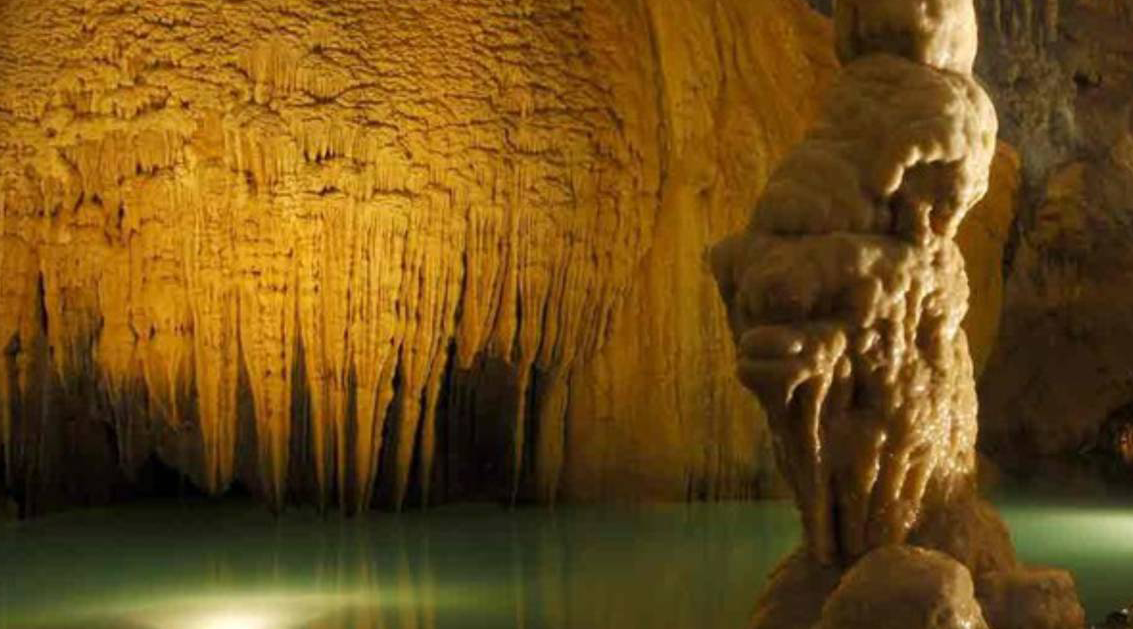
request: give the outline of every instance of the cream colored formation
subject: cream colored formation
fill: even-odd
[[[779,465],[794,491],[805,529],[805,550],[787,560],[763,597],[753,625],[760,629],[888,627],[1031,629],[1078,627],[1085,623],[1067,574],[1018,567],[1005,529],[992,510],[975,496],[976,395],[971,357],[962,324],[969,296],[963,257],[954,241],[960,222],[986,191],[997,129],[994,107],[972,75],[977,39],[972,0],[840,0],[835,11],[837,50],[846,67],[828,94],[819,122],[774,173],[745,230],[714,248],[712,262],[737,341],[739,379],[757,394],[767,411]]]

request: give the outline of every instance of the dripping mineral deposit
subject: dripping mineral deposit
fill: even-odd
[[[739,379],[757,395],[768,413],[778,465],[790,484],[803,519],[806,546],[782,564],[763,595],[753,623],[754,629],[855,628],[1071,628],[1085,625],[1069,573],[1020,567],[1005,526],[976,492],[976,397],[971,356],[962,323],[968,306],[969,288],[962,255],[954,241],[960,222],[986,191],[998,126],[993,104],[972,74],[977,42],[973,0],[841,0],[835,4],[836,49],[845,67],[827,96],[818,123],[781,163],[752,214],[748,228],[714,247],[712,263],[737,344]]]

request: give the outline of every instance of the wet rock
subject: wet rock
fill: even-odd
[[[1126,486],[1133,478],[1133,402],[1119,407],[1111,411],[1099,428],[1095,439],[1082,449],[1079,456],[1072,459],[1076,467],[1069,475],[1065,470],[1055,470],[1048,466],[1044,471],[1044,476],[1063,484],[1071,480],[1073,472],[1083,476],[1087,482],[1100,490],[1108,488],[1120,489]]]
[[[828,92],[819,122],[779,166],[754,209],[749,227],[713,248],[712,263],[737,344],[739,379],[760,398],[775,436],[776,456],[800,506],[808,549],[818,562],[848,564],[875,547],[904,542],[924,502],[951,502],[964,495],[974,476],[975,386],[967,338],[960,325],[967,311],[969,288],[963,259],[954,238],[967,212],[985,195],[995,146],[996,114],[980,85],[964,72],[975,52],[975,22],[970,1],[945,2],[928,22],[903,4],[863,4],[836,16],[837,48],[847,67]]]
[[[963,565],[943,553],[905,546],[882,548],[868,555],[847,573],[824,607],[822,619],[816,629],[988,629],[975,595],[971,575]]]
[[[982,575],[977,582],[978,596],[989,624],[996,629],[1066,629],[1085,627],[1085,613],[1078,599],[1073,578],[1069,572],[1051,568],[1018,567],[1014,569]]]
[[[770,583],[758,599],[753,617],[749,625],[752,629],[796,629],[802,627],[814,627],[820,618],[824,603],[839,584],[842,574],[839,569],[821,565],[813,561],[804,549],[799,549],[780,564],[770,576]]]
[[[775,578],[762,599],[753,626],[758,629],[809,626],[769,612],[796,603],[801,592],[815,601],[821,597],[820,578],[789,587],[791,578],[828,569],[848,571],[822,611],[820,629],[985,627],[985,616],[996,629],[1071,629],[1085,626],[1069,574],[1018,567],[1005,526],[975,499],[976,398],[973,362],[962,326],[971,292],[955,238],[966,213],[986,194],[998,122],[987,94],[970,73],[976,50],[976,18],[969,0],[886,1],[843,0],[835,5],[836,49],[846,66],[827,94],[820,120],[778,167],[753,212],[748,228],[713,248],[711,262],[737,345],[738,378],[757,395],[766,411],[780,467],[802,515],[805,548],[815,567],[796,557]],[[972,572],[981,583],[982,612],[973,592]],[[930,544],[950,554],[900,544]]]

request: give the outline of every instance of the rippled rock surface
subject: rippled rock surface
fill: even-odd
[[[956,566],[938,565],[937,577],[959,567],[971,581],[982,610],[953,614],[956,623],[986,622],[998,629],[1084,626],[1083,614],[1068,573],[1019,567],[1006,529],[994,512],[975,495],[976,396],[971,355],[961,323],[968,308],[968,281],[954,237],[964,216],[986,192],[997,129],[994,106],[971,72],[976,50],[976,19],[971,0],[940,0],[931,2],[849,0],[835,4],[836,47],[846,67],[827,96],[819,123],[775,171],[745,231],[717,245],[711,259],[738,346],[738,375],[766,407],[779,465],[794,491],[806,532],[805,548],[785,563],[764,595],[753,625],[760,629],[835,625],[837,589],[859,581],[857,562],[882,548],[910,544],[944,552]],[[936,560],[913,554],[895,563],[897,572]],[[928,614],[908,627],[945,627],[951,621]],[[964,588],[954,588],[953,610],[968,610]],[[889,588],[889,580],[873,579],[873,588]]]

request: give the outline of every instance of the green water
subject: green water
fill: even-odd
[[[194,503],[82,512],[0,527],[0,627],[197,629],[354,628],[408,629],[743,628],[753,599],[776,561],[797,544],[799,534],[793,509],[785,502],[645,507],[587,507],[507,512],[492,506],[447,507],[430,512],[348,519],[295,512],[277,520],[255,507]],[[1133,600],[1133,508],[1005,501],[1000,503],[1025,561],[1061,565],[1074,571],[1092,618]]]

